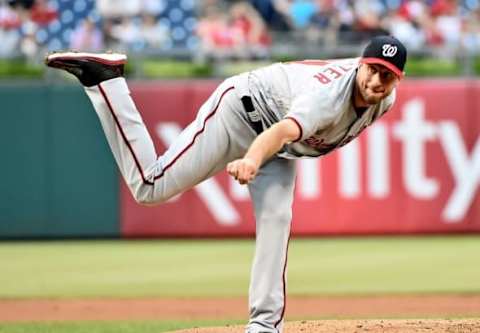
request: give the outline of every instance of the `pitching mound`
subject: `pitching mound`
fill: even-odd
[[[331,320],[315,321],[287,322],[285,326],[285,333],[419,333],[475,333],[480,332],[480,319],[471,319],[467,320]],[[177,331],[173,333],[244,333],[244,327],[239,326],[233,327],[197,328],[186,330]]]

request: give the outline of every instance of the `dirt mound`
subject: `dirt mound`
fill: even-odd
[[[313,321],[287,322],[285,326],[285,333],[428,333],[480,333],[480,319],[450,320],[420,320],[331,320]],[[170,333],[244,333],[244,326],[236,326],[234,327],[196,328],[172,332]]]

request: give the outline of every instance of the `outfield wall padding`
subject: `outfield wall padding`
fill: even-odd
[[[302,160],[299,164],[293,219],[293,234],[301,235],[358,234],[480,232],[480,82],[473,80],[407,80],[400,85],[397,102],[392,110],[357,139],[338,151],[320,159]],[[250,201],[245,187],[239,186],[223,172],[207,183],[157,207],[142,207],[135,203],[122,181],[121,190],[121,222],[122,234],[128,237],[147,236],[196,236],[253,235],[255,225]],[[145,120],[159,153],[164,151],[173,129],[178,132],[194,118],[197,109],[215,88],[215,82],[193,83],[138,83],[132,85],[132,92]]]
[[[62,87],[58,86],[49,87],[41,85],[2,85],[0,89],[0,99],[2,103],[2,120],[0,124],[0,139],[2,150],[0,169],[2,176],[0,196],[0,237],[5,238],[82,237],[117,237],[119,233],[118,200],[118,172],[95,114],[82,88],[77,86]]]
[[[255,225],[251,205],[246,188],[238,185],[223,172],[198,188],[191,190],[160,206],[144,207],[135,203],[119,174],[96,116],[83,90],[79,86],[3,85],[0,89],[3,116],[0,125],[0,140],[3,154],[0,163],[2,178],[0,196],[0,238],[103,237],[253,236]],[[357,139],[338,151],[323,158],[299,162],[292,230],[295,235],[445,233],[454,232],[480,232],[480,80],[405,80],[398,90],[398,101],[392,110]],[[154,141],[158,153],[162,153],[175,135],[194,118],[197,109],[217,85],[218,81],[130,82],[132,92]]]

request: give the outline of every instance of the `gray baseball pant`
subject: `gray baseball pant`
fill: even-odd
[[[200,108],[195,120],[185,128],[176,140],[161,156],[157,155],[153,142],[131,97],[126,81],[122,78],[116,78],[85,89],[94,107],[121,173],[136,201],[146,205],[158,204],[194,186],[225,168],[228,162],[243,157],[251,143],[257,135],[248,122],[243,106],[235,90],[235,77],[224,81]],[[274,332],[282,333],[285,305],[287,251],[290,231],[291,211],[295,178],[295,162],[291,160],[273,158],[261,168],[254,182],[249,185],[250,194],[253,199],[256,219],[256,250],[252,268],[249,293],[250,320],[247,329],[247,333]]]

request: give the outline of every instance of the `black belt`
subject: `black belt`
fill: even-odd
[[[263,132],[263,126],[259,112],[255,110],[252,100],[250,96],[242,96],[241,101],[245,110],[247,114],[247,116],[252,128],[257,134],[258,135]]]

